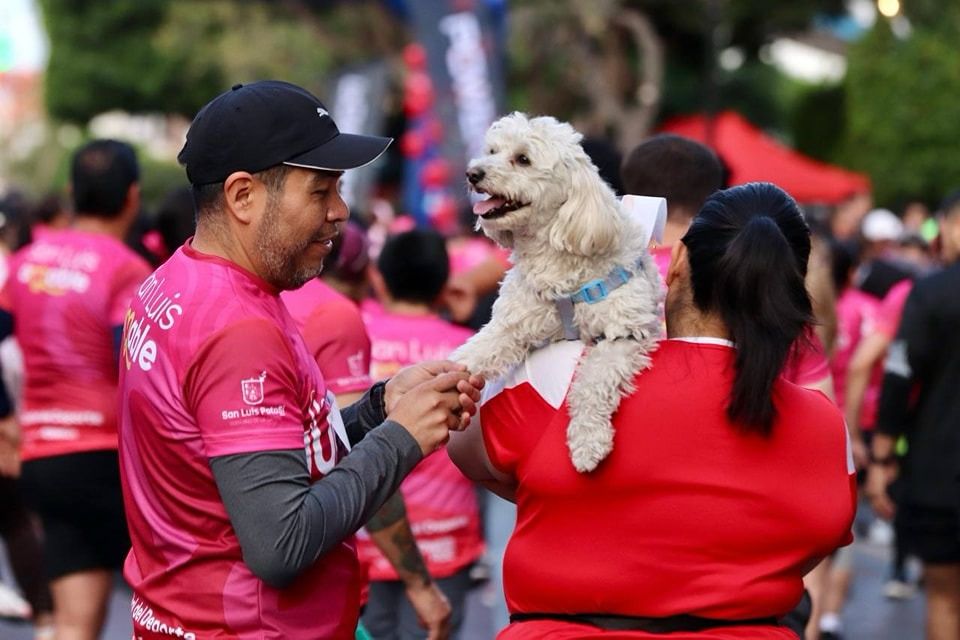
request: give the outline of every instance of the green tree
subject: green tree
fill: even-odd
[[[177,113],[190,117],[214,95],[236,83],[276,77],[319,90],[329,72],[340,65],[398,52],[404,33],[378,2],[325,3],[306,0],[114,0],[105,3],[92,0],[40,0],[51,45],[45,88],[48,112],[55,118],[84,124],[96,114],[113,109],[135,112]]]
[[[960,11],[942,11],[937,21],[917,24],[911,34],[902,40],[895,37],[886,21],[879,21],[873,30],[851,48],[845,85],[846,99],[847,132],[843,158],[849,165],[867,172],[872,176],[876,201],[884,205],[916,197],[937,203],[949,190],[960,187],[960,165],[954,160],[960,156],[960,102],[955,98],[960,92],[960,58],[955,53],[955,36],[960,30]]]
[[[116,108],[137,112],[163,110],[186,113],[195,108],[198,94],[209,95],[209,83],[220,83],[216,73],[208,72],[199,77],[186,77],[178,71],[186,51],[176,56],[164,55],[155,44],[155,34],[166,18],[167,0],[119,0],[112,2],[97,2],[90,0],[40,0],[45,23],[52,46],[45,81],[45,96],[48,112],[57,119],[85,124],[93,115]]]
[[[759,50],[780,34],[805,30],[818,14],[838,14],[844,12],[843,0],[799,0],[787,3],[772,3],[766,0],[603,0],[588,3],[571,0],[516,0],[511,3],[510,30],[519,36],[508,39],[510,106],[578,121],[591,134],[615,134],[627,148],[637,140],[624,140],[625,122],[637,119],[638,112],[653,121],[642,108],[651,94],[656,98],[652,108],[664,117],[708,108],[741,110],[752,120],[764,126],[784,126],[788,112],[788,81],[775,69],[759,60]],[[713,54],[729,46],[743,51],[745,63],[733,73],[711,68]],[[638,30],[627,28],[624,16],[641,15],[653,26],[654,44]],[[662,58],[660,73],[652,73],[643,64],[651,56]],[[611,108],[615,102],[627,109]]]
[[[846,132],[846,95],[843,83],[819,85],[804,85],[793,102],[789,118],[789,127],[792,134],[793,146],[801,153],[826,162],[834,162],[840,157]]]

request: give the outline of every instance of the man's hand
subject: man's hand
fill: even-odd
[[[416,440],[425,456],[436,450],[448,441],[450,429],[459,430],[465,428],[469,422],[469,417],[476,409],[473,399],[474,392],[478,397],[479,391],[470,381],[471,376],[465,371],[448,371],[409,389],[398,399],[387,417],[403,426]]]
[[[895,505],[886,490],[896,477],[898,467],[894,464],[873,464],[869,465],[864,491],[869,500],[874,511],[878,516],[890,521],[893,517],[895,512]]]
[[[15,478],[20,477],[21,463],[19,452],[20,434],[19,426],[14,416],[12,415],[5,418],[0,419],[0,476]]]
[[[452,612],[451,606],[447,598],[434,582],[424,585],[407,585],[405,591],[417,616],[421,626],[428,631],[427,640],[447,640],[450,634],[450,623]]]
[[[384,399],[387,415],[391,414],[402,396],[415,387],[433,379],[440,375],[453,372],[466,373],[466,366],[449,361],[428,361],[406,367],[388,380],[385,386]],[[460,416],[460,424],[454,428],[463,429],[469,424],[471,416],[476,414],[477,408],[480,398],[480,392],[484,384],[483,380],[480,376],[470,375],[457,382],[456,390],[459,394]]]

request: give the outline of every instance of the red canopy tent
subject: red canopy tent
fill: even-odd
[[[730,171],[730,185],[756,181],[768,181],[776,184],[792,195],[798,202],[836,204],[855,194],[870,191],[870,181],[868,176],[811,159],[787,147],[766,134],[735,112],[727,111],[716,115],[713,120],[712,147],[722,158]],[[703,114],[671,118],[661,127],[661,131],[673,133],[707,144],[707,119]]]

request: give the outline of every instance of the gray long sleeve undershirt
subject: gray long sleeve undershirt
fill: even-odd
[[[214,457],[210,462],[218,488],[241,547],[244,560],[253,573],[272,587],[282,588],[288,585],[305,569],[367,521],[398,488],[402,480],[423,457],[417,442],[400,424],[389,420],[376,427],[376,419],[382,419],[382,387],[376,388],[342,413],[351,440],[362,438],[347,456],[324,477],[311,485],[303,449],[261,452]]]

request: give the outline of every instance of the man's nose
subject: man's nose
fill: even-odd
[[[485,171],[480,168],[474,168],[466,170],[466,175],[469,182],[474,185],[478,184],[485,176]]]
[[[330,208],[327,215],[327,221],[331,222],[346,221],[349,217],[349,210],[348,206],[342,197],[338,194],[336,201]]]

